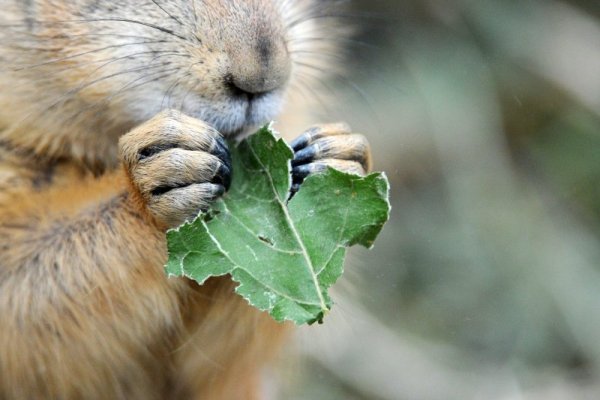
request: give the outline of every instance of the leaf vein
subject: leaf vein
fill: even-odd
[[[261,244],[268,247],[268,248],[281,253],[292,255],[301,254],[301,251],[288,250],[282,249],[275,246],[269,245],[257,238],[261,235],[253,231],[250,227],[249,227],[238,217],[229,210],[225,201],[223,201],[223,206],[230,216],[237,221],[239,225],[254,237]]]
[[[220,243],[215,236],[211,234],[206,225],[206,221],[202,221],[203,226],[205,227],[211,240],[213,241],[219,250],[227,259],[233,266],[230,272],[232,272],[236,269],[240,269],[244,271],[260,284],[274,293],[282,297],[300,304],[313,305],[322,306],[318,303],[309,303],[304,300],[294,298],[284,293],[282,293],[278,290],[261,281],[257,278],[247,269],[241,266],[232,259],[228,252],[224,250]],[[243,284],[242,281],[238,283]]]
[[[289,226],[299,245],[310,273],[319,299],[322,311],[326,312],[328,309],[319,284],[318,277],[315,273],[315,268],[311,261],[306,248],[292,220],[286,205],[279,198],[278,193],[272,178],[271,174],[267,173],[268,180],[275,196],[277,196],[279,205],[283,211]],[[268,171],[268,170],[262,161],[258,156],[251,142],[248,142],[248,147],[264,171]],[[288,167],[289,169],[289,162]]]

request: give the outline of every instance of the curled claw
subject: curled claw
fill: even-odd
[[[226,191],[229,190],[231,183],[231,167],[224,163],[220,166],[215,175],[212,182],[216,184],[223,185]]]
[[[339,123],[314,127],[306,131],[292,142],[291,146],[295,153],[292,162],[292,170],[293,184],[291,190],[292,194],[298,191],[305,178],[312,174],[324,171],[330,167],[349,173],[363,175],[370,170],[371,166],[370,148],[367,140],[363,135],[351,133],[350,128],[345,124]]]
[[[316,126],[309,129],[292,141],[290,145],[295,152],[309,145],[320,138],[328,136],[345,135],[351,133],[351,129],[346,123],[336,123],[332,124],[328,124]]]
[[[211,153],[216,156],[222,161],[227,173],[224,177],[226,189],[229,189],[231,181],[232,162],[231,157],[227,144],[222,136],[216,136],[215,144],[212,149]]]
[[[187,220],[193,219],[200,211],[204,211],[231,186],[232,160],[225,140],[215,129],[200,121],[173,110],[164,112],[122,137],[120,142],[122,159],[133,184],[151,215],[165,227],[175,227]]]

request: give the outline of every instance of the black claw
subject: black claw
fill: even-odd
[[[305,147],[309,144],[310,138],[310,136],[306,134],[302,134],[291,142],[290,145],[294,151],[297,151]]]
[[[288,198],[288,201],[290,201],[299,190],[301,185],[300,183],[295,183],[291,186]]]
[[[211,193],[209,194],[210,198],[209,199],[211,203],[220,197],[224,194],[226,190],[223,185],[219,184],[218,184],[214,186],[213,185]],[[204,206],[206,207],[202,207],[199,209],[203,212],[211,212],[211,206],[209,205]]]
[[[302,181],[312,172],[311,167],[308,165],[301,165],[294,167],[292,170],[293,181],[295,182]]]
[[[214,183],[220,184],[224,186],[226,191],[230,188],[232,177],[232,161],[230,153],[226,142],[224,138],[219,135],[216,139],[215,145],[212,151],[213,155],[217,156],[221,160],[223,164],[219,168],[213,180]]]
[[[224,186],[222,185],[218,185],[214,193],[214,197],[216,198],[220,197],[224,194],[226,190]]]
[[[225,190],[229,190],[231,183],[231,171],[230,167],[225,164],[222,164],[219,168],[212,182],[216,184],[223,185],[225,189]]]
[[[314,158],[317,153],[318,148],[314,145],[312,145],[296,152],[293,159],[292,164],[294,166],[305,163],[310,161]]]
[[[224,138],[219,135],[216,139],[216,144],[212,151],[214,155],[221,159],[225,163],[230,170],[231,168],[231,158],[229,150]]]

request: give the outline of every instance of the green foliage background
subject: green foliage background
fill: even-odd
[[[287,384],[275,398],[299,400],[357,399],[374,400],[431,399],[600,399],[600,3],[595,0],[494,0],[355,0],[349,21],[363,26],[349,54],[350,77],[336,79],[336,104],[319,116],[323,121],[344,120],[371,138],[377,169],[387,171],[392,187],[393,216],[372,252],[353,251],[331,320],[323,326],[301,331],[299,349],[303,361],[283,373]]]

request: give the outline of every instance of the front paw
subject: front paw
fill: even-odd
[[[123,136],[120,141],[120,152],[126,170],[133,186],[140,196],[150,214],[160,224],[169,228],[176,227],[186,221],[195,218],[199,212],[205,210],[228,189],[231,179],[231,160],[228,148],[221,135],[214,129],[201,121],[184,115],[179,112],[170,110],[161,113],[151,120]]]
[[[292,172],[293,180],[292,193],[296,192],[305,178],[310,174],[322,171],[330,167],[346,172],[364,175],[371,170],[371,157],[369,143],[363,135],[353,133],[347,125],[342,123],[314,126],[292,141],[291,146],[294,151],[294,158],[292,162]]]

